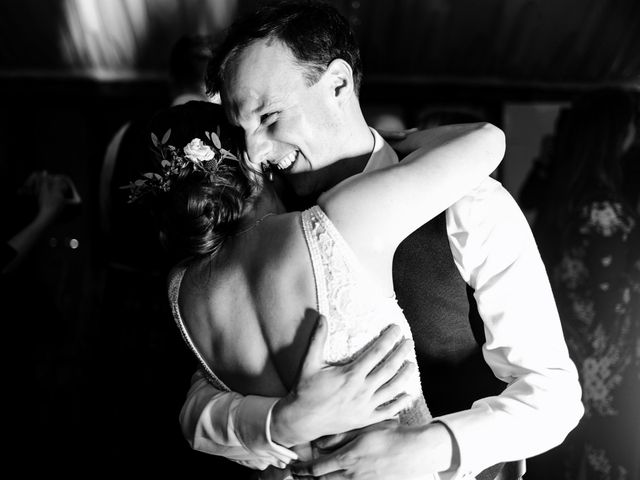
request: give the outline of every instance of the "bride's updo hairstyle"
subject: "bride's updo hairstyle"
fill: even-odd
[[[171,162],[176,166],[171,174],[169,187],[155,188],[151,196],[151,208],[160,230],[161,241],[174,260],[190,257],[216,254],[227,238],[235,233],[239,219],[250,204],[259,188],[256,176],[244,170],[248,167],[242,163],[242,131],[228,123],[221,105],[198,101],[193,101],[186,104],[172,107],[158,113],[150,123],[150,148],[157,152],[162,149],[170,154],[168,158],[158,157],[158,173],[167,178],[172,152],[181,157],[180,163]],[[220,147],[233,155],[220,158]]]

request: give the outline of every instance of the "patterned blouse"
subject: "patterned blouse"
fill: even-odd
[[[640,234],[637,217],[620,203],[607,197],[585,203],[570,226],[564,243],[565,247],[553,265],[549,265],[549,272],[570,353],[579,371],[583,392],[585,415],[577,429],[564,443],[568,451],[565,478],[610,479],[639,479],[638,448],[640,437]]]

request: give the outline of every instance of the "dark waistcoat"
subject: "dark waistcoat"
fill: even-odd
[[[444,212],[414,232],[401,243],[396,251],[393,262],[393,281],[398,302],[408,320],[414,339],[424,395],[433,417],[468,409],[476,399],[499,394],[507,386],[495,377],[482,356],[481,347],[485,340],[483,322],[478,312],[472,289],[462,278],[454,262],[447,235]],[[494,465],[479,473],[477,478],[481,480],[508,480],[520,478],[525,469],[524,461]]]
[[[485,340],[482,320],[478,313],[473,291],[462,278],[454,262],[447,235],[445,214],[442,213],[407,237],[399,246],[395,254],[393,264],[393,280],[397,299],[407,318],[413,334],[425,398],[434,417],[470,408],[474,400],[487,396],[499,394],[506,385],[495,377],[481,355],[481,346]]]

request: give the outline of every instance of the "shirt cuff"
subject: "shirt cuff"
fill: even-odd
[[[260,456],[269,455],[287,464],[299,458],[295,452],[273,442],[271,436],[270,428],[272,412],[274,406],[278,398],[265,397],[249,395],[245,396],[238,408],[236,423],[235,427],[238,434],[238,438],[245,448]]]
[[[467,410],[446,415],[433,419],[444,424],[449,430],[459,449],[460,464],[457,470],[453,472],[441,473],[439,477],[443,480],[459,480],[473,478],[486,468],[499,462],[490,458],[491,442],[488,442],[486,437],[487,427],[485,418],[479,411],[482,407],[476,407],[472,410]]]
[[[468,480],[473,478],[472,472],[468,470],[464,470],[459,466],[458,468],[436,473],[434,476],[435,479],[440,480]],[[440,423],[445,426],[448,432],[451,437],[452,444],[452,448],[460,450],[457,444],[457,440],[454,434],[448,426],[446,422],[441,421],[441,417],[432,420],[432,423]]]

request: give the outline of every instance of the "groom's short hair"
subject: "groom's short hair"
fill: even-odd
[[[277,40],[283,42],[291,51],[296,60],[302,68],[308,85],[316,84],[332,60],[341,59],[349,63],[353,71],[354,91],[358,94],[362,76],[362,68],[359,50],[352,31],[346,19],[332,6],[314,1],[300,2],[287,1],[265,6],[240,18],[231,25],[224,40],[215,51],[213,57],[208,66],[206,78],[207,92],[211,94],[218,93],[222,88],[228,65],[234,61],[243,50],[255,41],[262,40]]]

